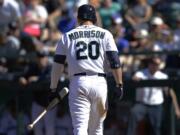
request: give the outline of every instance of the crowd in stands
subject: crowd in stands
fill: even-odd
[[[1,7],[0,14],[1,19],[0,22],[0,44],[1,72],[17,72],[23,62],[29,59],[24,60],[24,56],[30,55],[37,51],[45,51],[52,55],[54,51],[57,43],[62,34],[72,29],[76,26],[76,11],[78,6],[88,2],[88,0],[76,0],[78,1],[70,0],[66,1],[62,0],[11,0],[1,0],[0,3]],[[180,5],[178,1],[147,0],[138,0],[134,1],[122,0],[89,0],[89,2],[95,6],[97,10],[97,14],[98,18],[97,25],[109,30],[113,33],[120,54],[124,53],[144,51],[154,51],[152,52],[161,51],[172,51],[180,49],[180,19],[179,15]],[[145,57],[130,57],[128,55],[120,57],[124,66],[124,71],[131,72],[137,70],[140,62]],[[172,61],[179,61],[176,56],[167,55],[162,57],[164,61],[164,67],[170,67],[177,68],[180,63]]]
[[[74,28],[77,24],[76,15],[77,17],[77,9],[81,4],[90,3],[97,9],[97,25],[107,29],[112,32],[120,55],[120,59],[123,66],[124,78],[126,79],[130,79],[135,71],[139,70],[143,66],[141,62],[147,58],[155,52],[161,52],[165,54],[161,55],[156,55],[162,59],[161,68],[168,72],[170,77],[179,76],[180,58],[177,52],[180,51],[180,4],[179,0],[0,0],[0,80],[15,80],[22,85],[39,80],[33,76],[39,76],[39,74],[34,74],[29,78],[22,80],[26,73],[31,63],[36,63],[40,53],[46,54],[48,61],[48,65],[52,66],[53,54],[55,50],[57,41],[60,39],[61,35]],[[15,109],[11,103],[7,108],[8,113],[4,113],[0,114],[0,135],[15,135],[17,125],[14,123],[17,117],[14,113]],[[73,127],[68,123],[55,122],[58,123],[55,127],[65,126],[63,127],[69,131],[66,133],[62,130],[56,130],[56,135],[62,131],[64,135],[71,135],[70,129]],[[115,132],[113,135],[123,134],[123,132],[117,131],[113,118],[110,126],[106,126],[109,128],[104,134],[110,135],[110,133]],[[60,108],[57,116],[60,121],[67,119],[69,120],[69,115],[66,115]],[[64,74],[61,78],[62,82],[67,76],[65,68]],[[137,52],[142,53],[148,53],[145,55],[132,55]],[[27,118],[24,118],[27,123],[32,120],[27,116]],[[6,122],[5,118],[10,120]]]

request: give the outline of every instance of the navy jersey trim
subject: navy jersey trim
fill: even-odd
[[[66,57],[67,56],[63,55],[56,54],[54,57],[54,62],[61,64],[64,64],[66,59]]]
[[[108,59],[110,63],[110,67],[113,69],[117,69],[117,68],[121,67],[119,56],[117,51],[107,51],[106,54]]]

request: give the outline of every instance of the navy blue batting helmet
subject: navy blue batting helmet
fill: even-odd
[[[89,20],[93,22],[93,23],[97,23],[95,22],[97,21],[95,8],[91,5],[87,4],[85,4],[81,6],[78,8],[78,16],[77,17],[82,20]]]

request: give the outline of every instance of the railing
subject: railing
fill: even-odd
[[[159,51],[152,51],[148,50],[146,51],[134,51],[125,53],[121,53],[118,55],[134,55],[132,56],[137,55],[147,55],[145,56],[150,55],[179,55],[180,54],[180,50],[175,50],[167,51],[169,50]]]

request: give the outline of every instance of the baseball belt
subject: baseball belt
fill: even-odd
[[[82,73],[77,73],[73,75],[76,76],[85,76],[88,75],[86,76],[91,75],[96,75],[102,77],[106,77],[106,74],[104,73],[92,73],[80,72]]]

